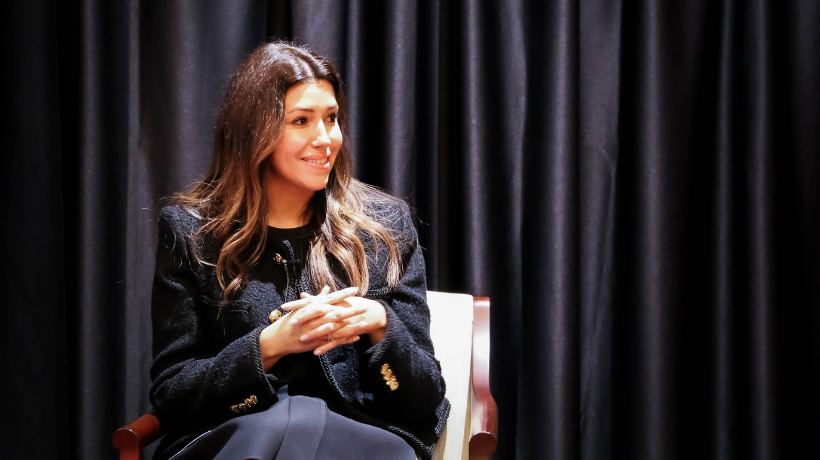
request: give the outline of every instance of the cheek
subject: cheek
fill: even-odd
[[[337,124],[329,134],[330,139],[331,143],[331,149],[334,154],[341,148],[342,142],[342,134],[340,129]]]
[[[270,159],[269,166],[272,172],[276,175],[282,175],[284,169],[285,169],[280,151],[277,149],[273,154]]]
[[[293,136],[284,135],[277,146],[274,150],[271,156],[271,164],[276,171],[281,174],[289,168],[289,165],[293,160],[294,155],[302,151],[297,137]]]
[[[279,145],[275,151],[283,156],[298,152],[305,148],[306,142],[302,137],[295,133],[285,133],[282,138]]]

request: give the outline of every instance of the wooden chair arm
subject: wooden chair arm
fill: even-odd
[[[497,432],[498,419],[497,406],[490,392],[489,376],[490,328],[490,299],[485,297],[475,297],[474,302],[472,370],[473,388],[471,415],[472,419],[469,447],[470,459],[485,459],[489,460],[490,456],[497,448],[498,431]]]
[[[128,424],[116,430],[112,436],[112,444],[120,453],[120,460],[143,460],[143,449],[161,436],[160,423],[155,410],[151,409],[150,411]]]

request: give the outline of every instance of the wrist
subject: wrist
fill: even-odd
[[[379,343],[384,337],[386,333],[387,325],[387,314],[384,305],[380,302],[373,301],[378,304],[382,313],[376,323],[376,328],[368,334],[372,345]]]
[[[279,348],[277,342],[273,337],[275,334],[274,328],[275,324],[271,324],[271,325],[263,329],[260,334],[260,344],[263,370],[267,371],[285,355]]]
[[[371,345],[374,345],[378,343],[383,339],[386,332],[386,327],[382,327],[372,331],[368,334],[371,342]]]

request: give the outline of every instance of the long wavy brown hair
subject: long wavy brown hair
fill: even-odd
[[[305,48],[285,42],[277,41],[262,45],[250,54],[234,74],[227,89],[216,126],[213,158],[208,173],[188,191],[174,195],[173,201],[204,223],[193,236],[193,252],[200,263],[215,266],[224,301],[246,285],[251,268],[263,254],[267,237],[268,202],[265,175],[272,152],[280,140],[284,122],[284,102],[287,89],[301,82],[325,80],[332,84],[339,109],[337,119],[343,134],[343,141],[325,189],[315,193],[307,209],[311,225],[318,230],[311,241],[306,264],[309,283],[318,291],[324,285],[338,288],[331,269],[330,255],[336,259],[345,271],[351,286],[357,286],[363,296],[369,285],[365,245],[358,233],[363,231],[370,236],[368,244],[384,244],[391,255],[387,270],[387,284],[394,288],[400,278],[402,246],[406,236],[390,230],[386,224],[400,217],[384,213],[396,199],[353,178],[349,142],[345,134],[347,107],[339,75],[329,61]],[[218,257],[206,257],[199,247],[218,249]]]

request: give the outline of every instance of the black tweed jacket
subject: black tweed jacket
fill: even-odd
[[[289,382],[278,373],[266,373],[262,366],[259,338],[262,329],[269,325],[269,314],[285,301],[276,291],[271,274],[275,269],[273,247],[268,247],[262,260],[254,267],[249,284],[236,298],[220,306],[222,295],[213,267],[198,263],[192,253],[192,235],[202,224],[198,219],[176,206],[168,206],[162,210],[159,220],[159,240],[152,303],[154,361],[151,370],[152,384],[150,398],[160,417],[167,433],[154,458],[168,458],[200,434],[233,417],[264,410],[278,401],[276,390]],[[384,270],[388,256],[383,244],[376,253],[368,252],[368,266],[371,286],[365,296],[383,303],[387,313],[387,329],[384,339],[372,347],[364,336],[358,343],[337,347],[318,358],[330,391],[328,405],[350,418],[388,430],[402,437],[423,457],[429,458],[442,431],[451,406],[444,396],[445,386],[429,335],[430,314],[426,301],[425,266],[407,204],[398,200],[384,211],[395,217],[395,229],[407,235],[412,242],[403,254],[403,275],[397,289],[387,289]],[[337,270],[338,281],[345,288],[347,280],[346,274]],[[208,258],[208,248],[200,248],[201,254]],[[288,286],[289,291],[297,292],[296,287]]]

